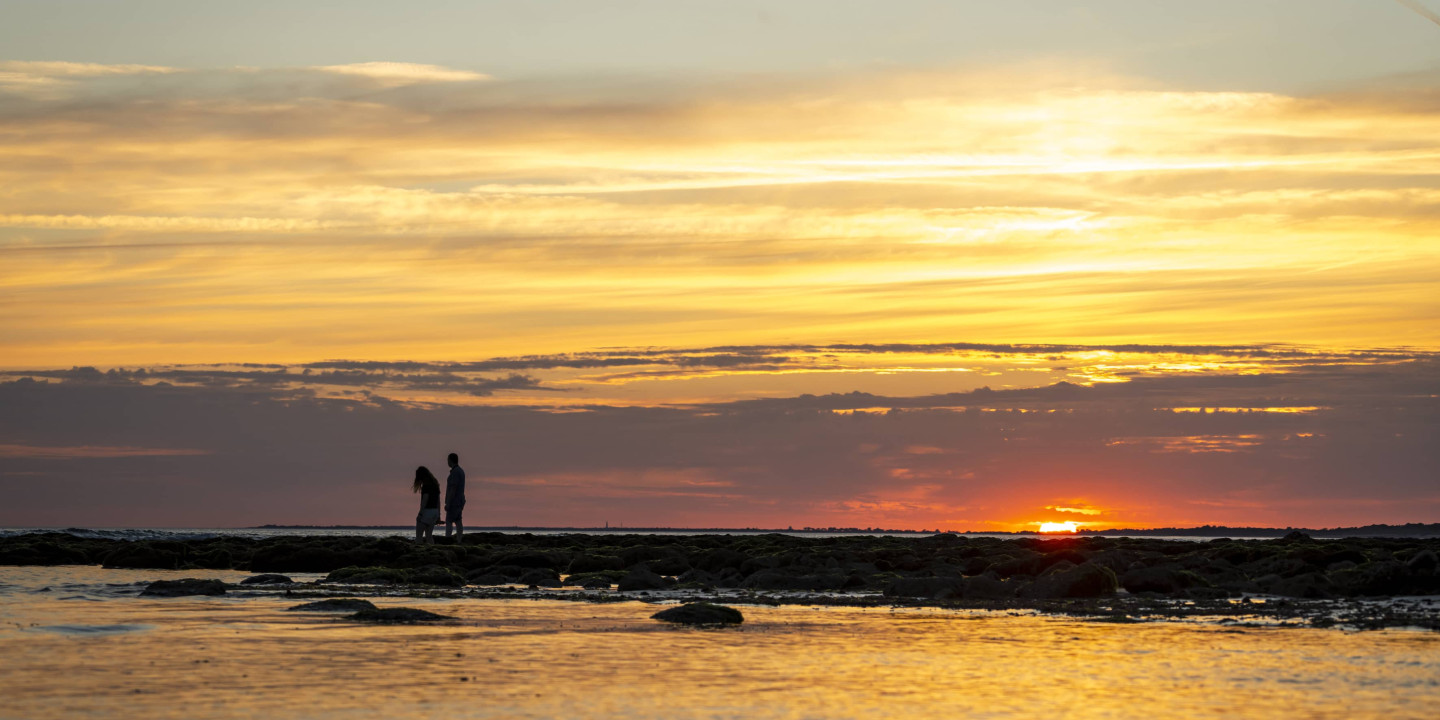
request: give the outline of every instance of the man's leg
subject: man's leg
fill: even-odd
[[[457,517],[455,521],[457,542],[463,539],[463,523],[461,518]]]
[[[447,512],[445,522],[445,535],[448,539],[452,534],[452,524],[451,513]]]

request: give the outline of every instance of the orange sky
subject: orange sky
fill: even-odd
[[[0,524],[48,516],[47,494],[16,487],[101,473],[124,487],[133,466],[178,479],[264,432],[221,421],[186,444],[124,419],[181,392],[204,414],[209,395],[368,408],[379,414],[367,438],[395,437],[406,418],[471,412],[448,440],[496,454],[538,450],[552,433],[573,463],[496,459],[490,477],[510,516],[566,525],[601,518],[652,524],[827,524],[1012,529],[1044,521],[1110,524],[1293,523],[1433,519],[1435,453],[1400,447],[1393,486],[1367,495],[1362,471],[1333,459],[1370,457],[1387,443],[1365,435],[1326,448],[1358,413],[1409,438],[1434,439],[1434,390],[1424,382],[1440,344],[1440,121],[1431,27],[1404,7],[1368,8],[1343,24],[1325,1],[1274,45],[1263,35],[1187,34],[1160,16],[1065,16],[1124,34],[1133,55],[1084,47],[1068,36],[1000,58],[942,53],[917,29],[912,49],[894,39],[920,9],[908,5],[872,29],[892,59],[814,54],[765,35],[754,40],[770,71],[728,69],[714,38],[699,40],[683,68],[636,55],[632,67],[584,70],[604,52],[583,42],[550,59],[384,46],[401,55],[356,57],[325,44],[227,60],[220,48],[256,46],[214,23],[212,50],[142,40],[97,51],[79,26],[53,46],[69,55],[0,57],[0,377],[53,385],[19,387],[0,436],[0,483],[32,500]],[[953,413],[939,425],[1025,446],[1009,454],[965,440],[907,438],[897,410],[895,399],[1053,388],[1089,390],[1109,404],[1046,405],[1074,422],[1005,419],[1019,406],[977,398],[926,401],[904,412]],[[641,442],[620,455],[583,447],[599,415],[620,411],[698,425],[730,454],[683,457]],[[826,432],[782,423],[788,444],[714,419],[748,415],[754,403],[858,392],[876,396],[873,407],[827,408]],[[382,479],[404,471],[431,441],[415,436],[357,468],[355,503],[327,520],[381,522],[392,514]],[[103,491],[87,523],[280,522],[259,509],[209,515],[129,503],[155,490]],[[1283,27],[1284,13],[1246,20],[1244,7],[1223,3],[1193,20],[1221,27]],[[48,425],[34,416],[47,391],[106,422]],[[1330,52],[1374,74],[1340,80],[1298,60]],[[501,411],[533,422],[513,450],[481,437],[504,426]],[[1164,402],[1111,397],[1104,386],[1167,382]],[[324,472],[280,450],[259,472]],[[1031,17],[1028,10],[971,10],[998,29]],[[844,437],[848,463],[802,479]],[[1300,481],[1322,463],[1350,473],[1318,488]],[[1129,412],[1164,413],[1155,435],[1129,427]],[[607,364],[516,362],[535,357],[608,358]],[[1355,369],[1405,376],[1404,393]],[[298,378],[306,370],[361,372],[329,381]],[[1212,62],[1215,57],[1250,58],[1254,73]],[[868,23],[841,13],[827,21],[861,32]],[[321,367],[326,360],[417,365]],[[297,377],[245,375],[245,363]],[[126,369],[106,379],[69,368]],[[1222,492],[1204,484],[1216,472],[1230,473]],[[536,20],[535,43],[560,30]],[[549,491],[579,500],[536,504]],[[106,392],[155,391],[119,401]],[[1086,422],[1109,430],[1082,439]]]

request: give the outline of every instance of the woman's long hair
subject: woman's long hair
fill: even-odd
[[[416,472],[412,487],[412,491],[417,493],[421,491],[426,480],[433,481],[438,485],[438,481],[428,468],[424,466],[418,466]]]

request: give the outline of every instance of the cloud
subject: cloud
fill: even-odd
[[[102,459],[209,455],[209,451],[189,449],[97,446],[35,446],[11,444],[0,444],[0,458],[16,458],[57,460],[74,459]]]
[[[0,92],[24,93],[41,97],[59,97],[64,87],[86,79],[151,74],[167,74],[183,72],[177,68],[132,64],[103,64],[60,61],[0,61]]]
[[[458,70],[433,65],[397,62],[367,62],[341,65],[318,66],[313,69],[323,72],[364,77],[375,81],[382,85],[389,87],[426,83],[472,82],[490,80],[491,76],[470,71]]]
[[[626,348],[460,361],[392,361],[332,360],[303,363],[251,363],[92,368],[2,370],[0,377],[52,380],[81,384],[197,386],[349,397],[358,391],[375,400],[464,404],[491,397],[533,406],[652,405],[695,406],[732,403],[775,411],[952,408],[1045,408],[1131,399],[1171,412],[1310,413],[1328,409],[1328,404],[1364,379],[1368,387],[1417,378],[1412,368],[1437,365],[1435,353],[1400,349],[1335,350],[1279,345],[1229,346],[1009,344],[944,342],[805,345],[712,346],[689,348]],[[1424,393],[1437,388],[1423,385],[1394,389]],[[1324,394],[1311,391],[1322,380],[1327,385]],[[812,388],[820,393],[796,393],[798,388]],[[858,388],[839,394],[837,387]]]
[[[744,344],[765,341],[883,343],[959,336],[1001,343],[1019,338],[1115,345],[1288,342],[1328,346],[1435,345],[1437,196],[1430,179],[1440,168],[1433,79],[1362,93],[1316,95],[1179,91],[1113,75],[996,67],[679,83],[591,77],[412,83],[454,72],[399,65],[381,67],[237,69],[74,77],[52,96],[8,95],[0,102],[0,281],[22,293],[29,311],[0,317],[11,365],[39,367],[117,363],[412,357],[520,356],[535,348]],[[618,384],[688,374],[655,366]]]
[[[295,366],[217,368],[211,376],[78,369],[0,383],[0,491],[7,496],[0,523],[112,524],[120,517],[158,524],[393,523],[409,508],[408,473],[453,451],[461,454],[488,524],[770,526],[1022,527],[1066,513],[1100,511],[1094,521],[1124,525],[1177,524],[1327,525],[1424,520],[1440,510],[1433,487],[1440,378],[1434,356],[1383,351],[1371,359],[1275,356],[1266,371],[1172,371],[1088,386],[1032,378],[1033,387],[907,396],[841,391],[760,399],[639,405],[538,403],[526,376],[498,376],[488,398],[394,402],[384,398],[385,385],[434,373],[437,384],[474,382],[446,364],[401,363],[396,369],[334,370],[355,394],[297,393]],[[1308,412],[1176,412],[1176,408],[1262,408],[1311,407]],[[614,349],[630,361],[675,350]],[[838,389],[865,376],[829,373],[827,383]],[[1035,356],[1021,353],[1003,361],[1026,364]],[[586,367],[533,372],[590,372]],[[519,406],[507,398],[531,392]],[[763,357],[772,349],[735,353]]]

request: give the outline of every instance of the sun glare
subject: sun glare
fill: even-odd
[[[1040,523],[1039,533],[1075,533],[1078,529],[1077,523],[1073,521],[1057,522],[1046,522]]]

